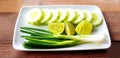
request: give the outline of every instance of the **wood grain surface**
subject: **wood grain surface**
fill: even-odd
[[[63,51],[57,52],[59,51],[53,52],[47,52],[49,51],[43,52],[32,52],[18,51],[14,49],[13,50],[12,44],[14,28],[18,13],[8,12],[0,12],[0,58],[120,58],[120,49],[119,51],[120,47],[120,29],[119,25],[120,21],[120,10],[119,6],[120,4],[120,0],[37,0],[34,2],[29,1],[31,0],[24,0],[22,4],[26,6],[27,5],[29,6],[34,4],[35,5],[41,5],[41,4],[43,5],[48,4],[46,5],[58,4],[56,5],[61,4],[74,4],[79,5],[84,4],[97,5],[102,9],[104,17],[105,17],[110,33],[112,41],[112,44],[110,48],[106,50],[102,50],[82,51]],[[35,2],[38,1],[40,2]]]
[[[18,12],[21,7],[22,3],[22,0],[0,0],[0,12]]]
[[[44,3],[41,4],[50,5],[94,5],[99,6],[102,10],[104,12],[120,12],[120,0],[42,0],[40,1]]]

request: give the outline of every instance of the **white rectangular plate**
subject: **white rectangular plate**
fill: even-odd
[[[41,6],[33,6],[25,7],[21,8],[21,9],[18,16],[15,27],[13,39],[13,48],[17,50],[28,51],[67,51],[70,50],[68,51],[73,50],[92,50],[105,49],[109,48],[111,46],[111,42],[108,29],[104,18],[102,13],[99,7],[91,5],[43,5]],[[96,27],[96,31],[91,33],[94,34],[101,34],[102,33],[106,35],[106,43],[100,44],[89,44],[91,43],[87,44],[83,44],[76,46],[65,48],[59,48],[55,49],[57,48],[53,49],[27,49],[23,47],[23,43],[25,40],[19,36],[23,33],[20,32],[20,27],[23,26],[32,26],[28,24],[27,24],[24,19],[26,18],[24,17],[27,12],[31,9],[34,8],[48,8],[52,9],[61,8],[69,8],[78,9],[91,11],[95,11],[99,13],[99,16],[100,14],[103,18],[103,22],[102,25],[100,25],[97,29]],[[46,29],[44,26],[41,26],[41,28]]]

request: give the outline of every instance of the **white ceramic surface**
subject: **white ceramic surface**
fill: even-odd
[[[111,42],[109,33],[105,20],[101,11],[99,7],[92,5],[43,5],[39,6],[33,6],[25,7],[21,8],[21,9],[18,16],[15,27],[14,31],[13,42],[13,48],[17,50],[28,51],[64,51],[79,50],[92,50],[105,49],[109,48],[111,46]],[[47,8],[51,9],[62,8],[69,8],[78,9],[91,11],[95,11],[100,14],[103,18],[103,21],[102,26],[101,24],[98,28],[94,29],[96,30],[91,33],[94,34],[105,34],[106,36],[106,43],[98,44],[94,44],[96,43],[92,44],[88,43],[90,44],[83,44],[76,46],[65,48],[59,48],[55,49],[57,48],[53,49],[27,49],[23,47],[23,42],[26,40],[20,37],[21,36],[19,35],[24,34],[20,32],[20,27],[23,26],[30,26],[32,25],[27,24],[25,20],[25,15],[30,9],[34,8]],[[39,28],[47,29],[47,27],[45,26],[40,26]],[[39,27],[37,26],[32,26],[34,27]]]

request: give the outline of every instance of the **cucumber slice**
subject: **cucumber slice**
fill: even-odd
[[[58,10],[54,9],[50,10],[52,11],[52,16],[53,14],[52,18],[46,23],[51,23],[55,22],[59,19],[59,15],[60,15]]]
[[[44,17],[42,21],[40,22],[43,24],[49,20],[50,20],[50,19],[52,16],[52,11],[49,9],[42,9],[43,13],[44,13]]]
[[[37,8],[33,8],[35,9],[31,9],[30,12],[29,10],[26,16],[26,19],[29,24],[38,25],[39,25],[41,20],[42,20],[43,16],[43,14],[41,10],[42,9]]]
[[[89,11],[84,11],[85,13],[86,18],[84,19],[90,22],[92,21],[92,13]]]
[[[69,22],[70,22],[74,21],[77,15],[76,14],[75,10],[71,9],[64,9],[67,11],[68,15],[68,17],[66,21]]]
[[[92,23],[93,26],[99,26],[102,22],[102,16],[98,15],[97,13],[93,12],[92,14],[93,18]]]
[[[64,10],[66,9],[58,9],[59,13],[60,11],[60,16],[57,22],[61,22],[65,20],[66,19],[68,15],[67,11]]]
[[[80,23],[85,17],[85,15],[83,11],[81,10],[76,10],[77,16],[77,17],[73,23],[76,24]]]

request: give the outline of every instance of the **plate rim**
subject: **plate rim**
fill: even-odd
[[[71,49],[73,50],[69,49],[68,50],[66,49],[61,49],[63,50],[59,49],[23,49],[25,50],[21,49],[17,49],[15,46],[15,41],[14,43],[15,39],[15,38],[17,27],[21,13],[24,8],[35,7],[47,7],[60,6],[66,6],[64,7],[69,6],[71,7],[75,6],[79,6],[80,8],[80,6],[84,7],[85,6],[90,7],[88,6],[93,7],[94,7],[99,9],[105,22],[106,27],[108,32],[109,40],[109,45],[108,45],[105,47],[93,49],[76,49],[79,50],[94,50],[107,49],[111,47],[111,40],[109,31],[108,26],[106,23],[106,21],[103,15],[101,10],[98,6],[94,5],[41,5],[39,6],[23,6],[20,10],[18,14],[17,19],[15,24],[13,37],[12,41],[12,45],[15,50],[26,51],[75,51],[75,49]]]

